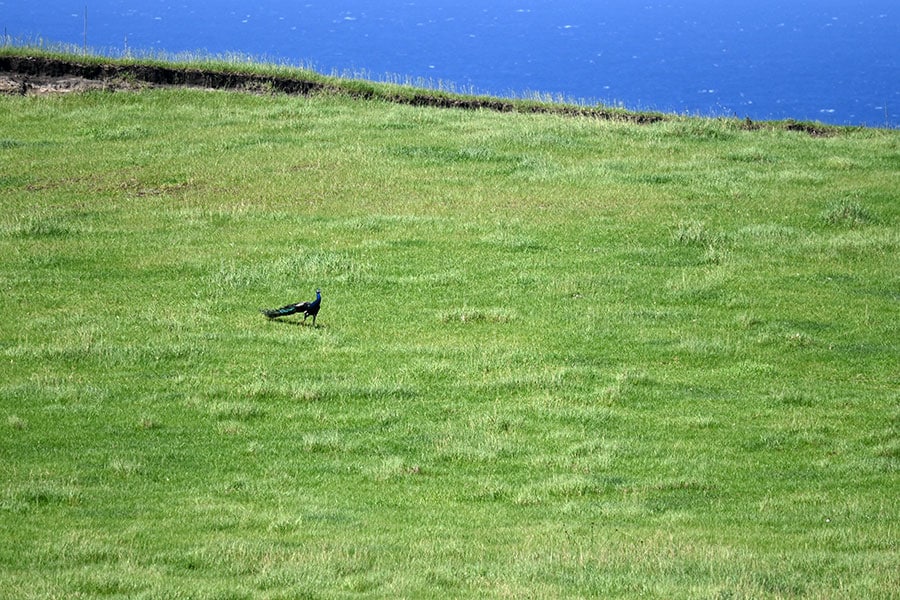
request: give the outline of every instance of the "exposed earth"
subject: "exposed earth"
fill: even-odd
[[[35,95],[41,95],[80,92],[101,89],[125,89],[124,82],[99,81],[78,77],[62,77],[30,76],[8,73],[2,73],[0,77],[0,93],[6,94]]]
[[[410,94],[381,94],[362,86],[345,87],[297,77],[265,75],[195,68],[186,68],[136,64],[88,63],[44,57],[16,56],[0,56],[0,92],[24,94],[40,94],[103,89],[112,90],[164,86],[182,86],[212,89],[223,89],[262,93],[282,93],[296,95],[308,95],[318,93],[339,93],[361,98],[379,97],[392,102],[447,108],[484,109],[508,112],[526,110],[530,112],[554,112],[610,119],[614,118],[644,123],[658,121],[666,118],[657,114],[624,114],[591,107],[536,105],[524,108],[511,101],[493,98],[463,98],[417,91]]]

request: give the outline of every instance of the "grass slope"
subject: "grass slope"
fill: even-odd
[[[442,108],[483,109],[504,112],[522,112],[576,116],[644,123],[656,122],[669,117],[659,113],[629,111],[621,108],[568,103],[538,95],[537,99],[509,99],[448,91],[444,86],[427,88],[406,83],[376,82],[355,76],[326,76],[309,69],[260,62],[237,56],[226,58],[199,55],[175,57],[139,58],[114,58],[93,54],[82,55],[65,49],[56,51],[42,47],[8,45],[0,47],[0,71],[16,75],[23,93],[34,85],[30,77],[79,77],[101,81],[110,87],[157,85],[233,90],[260,93],[281,93],[295,95],[334,94],[369,100],[382,100],[395,103]],[[772,122],[779,126],[805,130],[815,135],[826,134],[832,129],[822,123]],[[750,122],[751,127],[761,126]]]
[[[298,98],[184,90],[0,98],[0,582],[0,597],[258,598],[425,597],[890,598],[898,588],[900,422],[898,383],[900,134],[858,129],[822,139],[791,131],[742,131],[737,122],[677,119],[644,126],[556,116],[439,110],[329,96]],[[318,328],[266,321],[256,309],[311,298],[316,286],[324,291]]]

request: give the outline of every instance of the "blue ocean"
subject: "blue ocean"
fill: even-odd
[[[635,109],[742,118],[815,120],[839,125],[900,126],[900,2],[896,0],[569,0],[495,0],[486,4],[459,0],[295,0],[215,0],[77,0],[0,0],[0,23],[6,40],[70,44],[109,54],[163,52],[169,54],[238,55],[314,68],[320,72],[403,82],[417,82],[460,91],[516,97],[550,97],[591,104],[598,103]]]

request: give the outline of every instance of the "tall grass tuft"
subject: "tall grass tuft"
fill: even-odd
[[[872,224],[877,222],[875,215],[863,206],[859,201],[845,198],[829,203],[829,205],[821,214],[821,219],[826,225],[852,227]]]

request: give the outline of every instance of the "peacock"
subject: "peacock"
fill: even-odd
[[[321,304],[321,293],[320,289],[316,289],[316,296],[315,300],[308,302],[300,302],[295,304],[291,304],[275,309],[264,309],[260,312],[270,319],[301,313],[304,314],[303,322],[308,316],[312,316],[314,327],[316,323],[316,317],[319,311]]]

